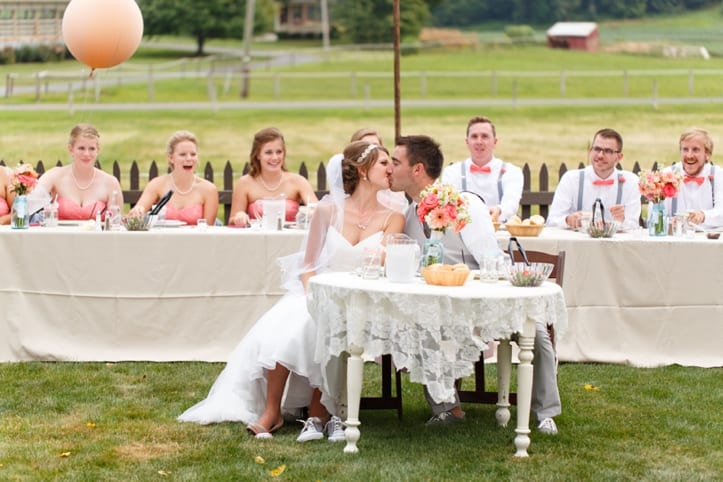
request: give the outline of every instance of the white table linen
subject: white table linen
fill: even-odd
[[[300,249],[303,232],[294,230],[266,233],[257,230],[211,227],[202,233],[188,227],[156,229],[146,232],[95,232],[66,226],[55,228],[31,228],[26,231],[0,227],[0,267],[0,361],[47,360],[96,361],[144,360],[155,361],[177,361],[188,360],[225,361],[240,339],[264,312],[283,295],[277,258]]]
[[[562,250],[566,251],[564,282],[565,299],[568,307],[569,327],[566,335],[557,338],[557,353],[560,361],[622,363],[644,367],[678,364],[686,366],[713,367],[723,366],[723,353],[718,342],[723,336],[723,240],[708,240],[703,233],[696,233],[692,239],[671,236],[651,237],[644,231],[617,234],[611,239],[594,239],[585,234],[570,230],[546,227],[538,237],[518,237],[525,249],[556,253]],[[501,248],[506,249],[509,237],[507,232],[501,231],[497,233]]]

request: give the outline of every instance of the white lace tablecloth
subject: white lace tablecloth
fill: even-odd
[[[313,277],[310,282],[309,310],[317,323],[316,360],[326,367],[332,359],[347,351],[351,345],[363,348],[365,359],[391,353],[397,368],[408,370],[411,381],[427,385],[431,395],[437,402],[450,401],[454,398],[454,380],[473,373],[473,366],[488,341],[507,338],[521,331],[526,318],[538,323],[555,325],[556,333],[561,337],[567,326],[567,315],[563,292],[558,285],[548,282],[537,288],[512,287],[506,280],[491,284],[471,280],[463,287],[428,286],[421,278],[407,284],[392,283],[383,278],[378,280],[365,280],[349,273],[328,273]],[[333,393],[339,387],[330,387]]]

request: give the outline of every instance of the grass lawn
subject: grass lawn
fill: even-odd
[[[258,442],[245,433],[243,425],[234,423],[206,426],[177,423],[174,417],[204,396],[223,365],[215,363],[0,363],[0,480],[270,480],[272,470],[285,466],[279,480],[622,480],[719,480],[723,469],[723,415],[719,407],[722,369],[687,368],[676,366],[648,369],[599,364],[560,364],[559,380],[564,412],[557,420],[560,433],[554,437],[532,432],[529,459],[513,458],[514,427],[497,428],[492,405],[466,405],[467,421],[462,425],[429,429],[423,425],[429,414],[419,385],[404,381],[404,420],[398,421],[394,411],[363,411],[359,455],[343,454],[341,445],[324,441],[300,444],[295,441],[301,424],[285,427],[270,441]],[[379,368],[367,363],[365,391],[376,393]],[[494,377],[494,365],[487,367],[489,377]]]

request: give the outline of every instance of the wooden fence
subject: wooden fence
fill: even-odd
[[[520,216],[526,218],[537,212],[547,218],[555,191],[550,189],[550,173],[547,165],[543,163],[537,175],[537,187],[533,190],[532,184],[532,170],[527,162],[522,168],[523,174],[523,192],[520,204]],[[219,204],[223,206],[224,222],[227,224],[230,214],[233,190],[233,186],[237,176],[232,167],[230,161],[226,161],[222,175],[223,179],[222,186],[219,190]],[[140,184],[140,172],[137,162],[133,160],[129,173],[129,188],[123,190],[124,201],[132,206],[138,201],[142,192],[142,188]],[[325,166],[322,161],[316,171],[316,194],[320,198],[328,192]],[[206,162],[203,172],[203,178],[215,184],[216,174],[210,162]],[[159,175],[159,170],[156,161],[152,161],[148,173],[148,180],[153,179]],[[121,171],[118,162],[113,161],[112,174],[123,184]],[[309,170],[303,161],[298,173],[309,180]],[[568,169],[564,163],[558,169],[556,186],[562,176]],[[36,170],[40,175],[46,171],[43,161],[38,161],[36,165]],[[637,175],[642,169],[637,161],[631,170]],[[242,169],[242,174],[246,174],[250,168],[247,162]],[[658,169],[657,161],[650,169]],[[583,168],[586,164],[580,163],[576,168]],[[55,165],[62,166],[62,161],[57,161]],[[5,165],[4,161],[0,159],[0,165]],[[646,199],[641,197],[642,202],[647,203]],[[102,168],[100,164],[96,163],[97,168]],[[618,169],[622,169],[622,165],[618,164]],[[310,180],[313,187],[314,182]]]

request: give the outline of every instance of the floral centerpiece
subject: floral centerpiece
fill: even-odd
[[[12,205],[11,216],[11,227],[14,229],[25,229],[29,227],[29,215],[26,195],[34,189],[38,180],[38,174],[30,164],[19,164],[13,171],[10,182],[11,184],[11,189],[16,195]]]
[[[666,234],[665,217],[665,212],[663,201],[668,198],[676,197],[678,193],[681,180],[681,176],[671,171],[651,171],[641,171],[639,175],[639,192],[650,201],[648,209],[648,223],[649,233],[652,235],[662,236]]]
[[[437,263],[442,263],[444,258],[441,238],[448,229],[458,232],[462,230],[471,220],[468,210],[468,201],[450,184],[436,182],[423,190],[420,195],[421,199],[416,212],[420,222],[425,223],[431,230],[430,238],[425,244],[422,262],[423,266],[428,266]]]
[[[37,184],[38,174],[30,164],[19,164],[13,171],[11,182],[11,190],[16,193],[17,196],[25,195],[31,192]]]

